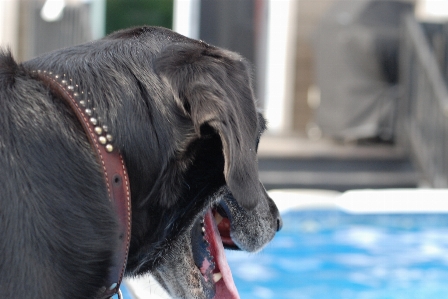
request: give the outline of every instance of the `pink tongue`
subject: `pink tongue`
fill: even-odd
[[[240,299],[239,295],[233,280],[232,274],[229,266],[227,262],[221,238],[217,227],[211,210],[208,210],[205,216],[205,221],[204,221],[206,230],[205,239],[209,242],[210,246],[210,253],[214,256],[215,260],[216,266],[224,277],[215,284],[216,290],[215,299]]]

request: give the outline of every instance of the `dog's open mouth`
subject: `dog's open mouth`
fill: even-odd
[[[224,248],[239,249],[232,240],[230,234],[230,220],[227,216],[221,206],[217,208],[208,209],[203,217],[195,227],[192,232],[192,248],[194,260],[197,267],[202,275],[206,285],[213,287],[215,294],[213,298],[226,299],[235,299],[240,297],[233,280],[232,274],[225,255]]]

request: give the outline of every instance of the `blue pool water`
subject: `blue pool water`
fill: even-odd
[[[261,253],[251,254],[242,252],[228,251],[227,256],[234,278],[242,299],[268,298],[285,299],[418,299],[448,298],[448,214],[404,215],[354,215],[335,210],[292,211],[283,215],[284,226],[271,243]]]
[[[127,288],[123,283],[120,288],[120,291],[121,289],[123,299],[134,299],[134,298],[131,294]],[[111,298],[115,299],[118,299],[118,295],[116,295]]]

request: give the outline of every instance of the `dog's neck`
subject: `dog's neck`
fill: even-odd
[[[37,70],[33,72],[37,78],[45,84],[55,96],[65,101],[75,113],[83,128],[97,156],[99,162],[102,167],[110,201],[117,216],[119,224],[119,233],[117,234],[119,241],[114,253],[113,267],[111,267],[107,283],[99,292],[98,299],[109,298],[116,294],[121,298],[120,286],[126,266],[130,243],[131,223],[131,208],[129,180],[123,158],[119,152],[113,145],[113,138],[105,124],[101,124],[101,120],[97,116],[94,108],[84,92],[78,90],[78,86],[64,75],[57,75],[47,71]]]

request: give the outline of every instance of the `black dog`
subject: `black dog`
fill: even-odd
[[[162,28],[145,27],[121,31],[95,42],[53,52],[18,65],[7,52],[0,53],[0,294],[1,298],[95,298],[103,286],[111,266],[117,241],[117,217],[111,207],[99,163],[82,127],[71,108],[35,76],[36,70],[44,70],[70,78],[78,90],[84,92],[99,116],[114,136],[113,145],[122,154],[129,176],[132,199],[132,231],[126,274],[131,276],[151,272],[174,298],[238,298],[222,247],[256,252],[270,241],[281,226],[281,220],[276,207],[258,180],[256,152],[259,138],[265,128],[265,121],[256,110],[248,65],[244,59],[237,54],[189,39]]]

